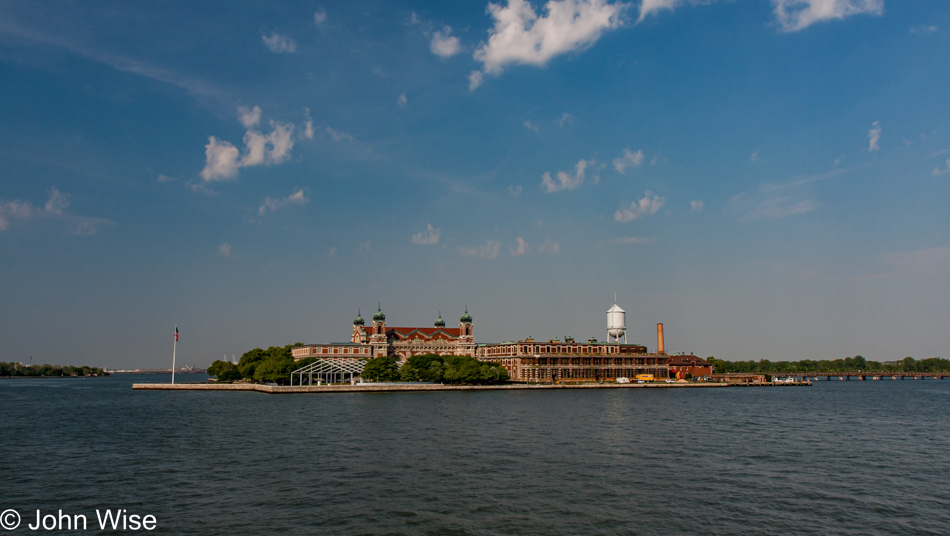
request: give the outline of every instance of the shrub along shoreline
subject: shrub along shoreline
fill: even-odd
[[[507,370],[500,364],[483,362],[468,356],[425,354],[410,357],[401,367],[394,357],[380,357],[368,359],[361,377],[367,381],[412,382],[424,381],[444,383],[488,384],[501,383],[510,379]],[[216,377],[219,382],[272,382],[282,385],[290,384],[290,373],[317,360],[313,357],[294,362],[290,350],[301,343],[281,347],[273,346],[266,349],[256,348],[243,354],[236,365],[225,361],[215,360],[207,370],[207,375]]]

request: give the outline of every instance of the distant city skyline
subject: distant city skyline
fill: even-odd
[[[946,2],[873,0],[633,1],[586,0],[446,2],[339,2],[130,4],[5,2],[0,5],[0,134],[0,361],[76,364],[115,368],[168,368],[176,323],[180,329],[177,362],[201,365],[257,347],[347,340],[358,308],[371,315],[379,303],[393,326],[431,326],[439,312],[451,327],[468,306],[477,343],[561,337],[606,339],[606,312],[616,300],[626,311],[628,341],[654,348],[656,323],[664,322],[667,350],[734,360],[834,359],[860,354],[874,361],[947,356],[950,285],[950,15]]]

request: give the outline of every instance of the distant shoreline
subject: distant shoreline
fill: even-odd
[[[318,386],[282,386],[255,384],[229,384],[195,383],[174,384],[164,383],[133,383],[132,390],[172,391],[253,391],[271,394],[389,392],[448,391],[519,390],[581,389],[672,389],[695,388],[750,387],[810,386],[811,382],[781,383],[666,383],[620,384],[611,383],[597,384],[521,384],[475,385],[411,384],[404,385],[392,384],[370,384]]]

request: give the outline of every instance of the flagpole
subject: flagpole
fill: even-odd
[[[173,344],[173,356],[172,377],[172,384],[174,384],[175,376],[175,361],[177,345],[178,336],[177,323],[175,325],[176,332],[175,333],[175,340]]]

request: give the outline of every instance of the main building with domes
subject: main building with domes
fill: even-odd
[[[460,318],[458,328],[447,328],[440,311],[433,327],[389,327],[386,323],[386,317],[379,306],[372,318],[372,322],[368,327],[359,312],[354,320],[351,338],[348,343],[315,344],[296,347],[292,349],[292,356],[297,360],[313,357],[336,357],[369,358],[388,356],[404,361],[413,355],[426,354],[475,356],[475,345],[473,333],[473,320],[466,307],[464,314]]]

